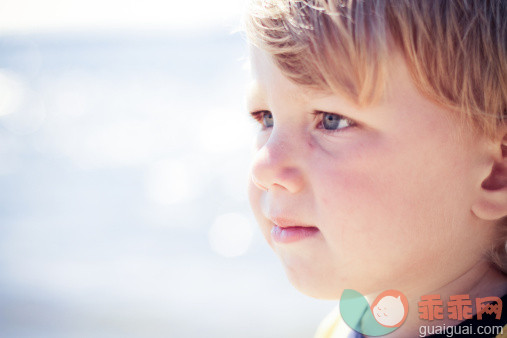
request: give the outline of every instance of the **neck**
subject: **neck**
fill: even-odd
[[[473,315],[476,315],[475,303],[475,299],[494,296],[501,297],[507,293],[507,276],[500,272],[493,266],[489,262],[481,261],[461,275],[438,288],[425,290],[419,289],[410,291],[407,295],[409,306],[407,318],[400,328],[385,337],[394,338],[399,337],[418,336],[420,326],[453,326],[459,324],[462,320],[448,319],[446,303],[449,301],[449,297],[455,295],[469,295],[472,302]],[[439,295],[443,303],[443,319],[430,321],[419,318],[419,308],[418,303],[423,295]]]

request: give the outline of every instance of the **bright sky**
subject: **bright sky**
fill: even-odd
[[[199,29],[213,27],[224,27],[235,28],[239,23],[245,0],[136,0],[38,0],[1,0],[0,5],[0,33],[18,33],[75,30],[128,29],[161,29],[165,30],[186,29]]]

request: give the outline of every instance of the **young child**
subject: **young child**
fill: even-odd
[[[497,336],[506,330],[507,296],[507,1],[394,0],[253,0],[246,19],[246,30],[251,46],[251,61],[254,79],[249,97],[249,111],[259,125],[249,190],[250,203],[263,235],[279,257],[292,284],[303,293],[316,298],[342,300],[339,307],[322,322],[316,337],[379,335],[376,325],[388,323],[388,337],[414,337],[442,333],[458,333],[457,328],[471,329],[469,336]],[[387,290],[395,290],[401,318],[393,322],[375,318],[377,323],[368,329],[367,316],[393,316],[384,305],[390,303],[386,298],[357,318],[355,326],[350,323],[355,311],[343,298],[351,292],[365,297],[364,304],[372,304],[377,295]]]

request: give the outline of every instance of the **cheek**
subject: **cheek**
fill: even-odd
[[[329,167],[316,180],[314,187],[315,194],[318,201],[317,206],[323,233],[327,238],[331,247],[343,263],[354,263],[357,259],[364,260],[382,256],[386,248],[385,243],[392,242],[393,232],[397,232],[398,225],[393,223],[393,213],[392,206],[397,204],[395,191],[396,187],[392,185],[386,190],[385,183],[389,177],[383,179],[384,183],[378,179],[378,172],[374,173],[362,165],[353,165],[347,166],[343,164]]]
[[[422,264],[428,261],[428,247],[436,246],[445,249],[454,232],[450,220],[457,217],[458,204],[449,192],[456,191],[462,180],[452,175],[450,159],[446,152],[435,153],[434,148],[431,161],[422,153],[414,153],[408,149],[397,147],[376,148],[371,152],[361,151],[362,157],[351,155],[334,163],[328,160],[316,161],[313,170],[319,174],[313,176],[313,186],[323,233],[328,240],[330,246],[342,263],[354,265],[359,261],[370,261],[373,257],[377,263],[373,267],[361,262],[365,269],[385,269],[386,265],[396,265],[401,269],[418,261]]]

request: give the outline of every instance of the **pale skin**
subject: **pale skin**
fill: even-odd
[[[468,293],[471,297],[502,296],[507,290],[507,277],[499,272],[485,260],[484,254],[497,237],[495,223],[507,214],[507,188],[500,186],[493,190],[483,189],[483,182],[491,177],[494,167],[507,165],[502,153],[502,133],[493,140],[459,125],[449,112],[422,96],[414,86],[402,57],[393,53],[385,97],[370,107],[360,107],[340,94],[309,89],[293,83],[282,74],[266,53],[254,48],[251,55],[253,81],[247,107],[260,121],[249,186],[250,203],[263,235],[281,260],[290,281],[300,291],[315,298],[338,299],[344,289],[355,289],[373,300],[380,292],[390,289],[399,290],[407,296],[411,310],[404,325],[390,336],[404,337],[417,334],[418,321],[417,302],[422,295],[440,293],[445,300],[449,295]],[[274,222],[280,219],[317,228],[318,232],[315,236],[291,243],[276,243],[270,235]],[[322,122],[329,116],[336,124]]]

